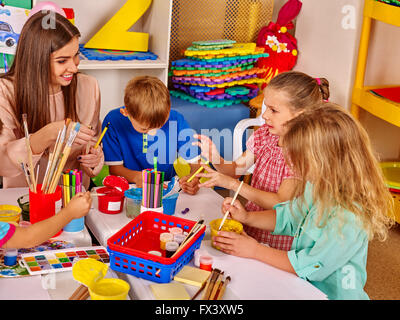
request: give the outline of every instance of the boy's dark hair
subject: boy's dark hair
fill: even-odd
[[[171,107],[170,95],[168,90],[164,83],[158,78],[150,76],[138,76],[129,81],[125,89],[124,101],[125,107],[131,117],[142,124],[148,125],[151,128],[159,128],[163,126],[168,119]]]

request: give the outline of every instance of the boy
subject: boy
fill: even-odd
[[[131,183],[136,183],[137,187],[142,187],[142,169],[153,168],[155,156],[157,160],[157,170],[165,172],[165,181],[169,180],[176,175],[173,164],[179,155],[190,163],[192,173],[200,166],[197,164],[200,152],[197,147],[192,146],[194,132],[179,112],[171,109],[171,105],[169,91],[162,81],[155,77],[147,76],[138,76],[129,81],[125,89],[124,102],[125,106],[113,110],[108,113],[103,122],[103,127],[110,122],[107,133],[103,139],[103,147],[105,158],[105,164],[109,166],[110,174],[124,177]],[[199,189],[199,179],[195,178],[190,183],[186,182],[189,176],[180,178],[180,183],[182,190],[190,194],[196,194]]]

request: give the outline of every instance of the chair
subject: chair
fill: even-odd
[[[242,140],[243,135],[248,128],[254,126],[260,126],[264,124],[264,120],[262,119],[262,115],[265,111],[265,106],[263,103],[264,96],[265,95],[261,94],[249,101],[249,105],[257,110],[257,114],[256,118],[252,118],[244,119],[238,122],[234,129],[233,138],[234,143],[233,146],[233,161],[237,160],[241,156],[243,152],[243,138]],[[252,173],[254,169],[254,165],[248,169],[248,173]]]

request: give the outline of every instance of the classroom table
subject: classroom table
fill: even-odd
[[[86,226],[85,226],[83,230],[79,232],[63,232],[58,236],[51,239],[53,239],[66,241],[72,243],[76,246],[79,247],[92,246],[92,240]],[[0,205],[6,204],[10,205],[14,205],[18,206],[17,200],[19,197],[29,193],[29,187],[23,187],[21,188],[14,188],[0,189]]]
[[[228,255],[211,247],[209,222],[214,219],[222,217],[221,208],[223,197],[211,189],[201,188],[198,193],[194,196],[181,192],[177,202],[175,216],[196,221],[200,218],[204,219],[207,226],[205,236],[201,246],[214,258],[213,267],[224,271],[226,275],[230,275],[232,279],[227,289],[224,299],[229,300],[256,300],[305,299],[309,300],[316,299],[326,299],[326,295],[306,281],[294,275],[252,259],[247,259]],[[107,239],[118,231],[132,219],[126,217],[125,209],[120,213],[111,215],[102,213],[97,210],[97,201],[93,201],[94,207],[86,218],[86,224],[102,246],[107,246]],[[127,274],[118,272],[119,277],[129,282],[131,286],[130,299],[150,300],[155,299],[150,288],[153,282]],[[198,288],[190,285],[184,285],[190,296],[194,295]],[[180,212],[189,207],[189,212],[184,215]],[[188,264],[193,266],[193,260]]]

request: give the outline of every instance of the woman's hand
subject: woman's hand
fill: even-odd
[[[235,200],[232,206],[231,204],[232,198],[228,197],[224,199],[221,209],[222,214],[225,214],[228,210],[231,218],[235,220],[239,221],[243,223],[246,223],[246,218],[247,220],[248,213],[243,206],[239,200]]]
[[[220,250],[228,254],[245,258],[255,258],[256,254],[257,248],[260,244],[253,238],[247,235],[244,231],[240,234],[232,232],[223,231],[219,231],[217,236],[212,237],[213,244],[221,249]]]
[[[89,191],[84,193],[78,193],[70,200],[65,209],[67,213],[72,219],[76,219],[86,215],[89,211],[91,207],[92,199]]]
[[[199,186],[199,179],[197,176],[197,175],[189,182],[186,181],[192,176],[190,175],[180,178],[179,181],[180,187],[181,187],[183,191],[191,195],[195,195],[198,191],[200,187]]]
[[[73,143],[74,146],[86,145],[89,143],[94,146],[97,141],[95,137],[95,131],[86,126],[85,126],[81,124],[80,128]],[[68,138],[69,136],[69,131],[67,137]]]
[[[220,164],[221,161],[222,163],[222,159],[215,145],[209,137],[201,135],[196,134],[192,137],[199,140],[192,143],[192,145],[197,146],[201,149],[201,155],[212,163],[215,164]]]
[[[100,146],[95,149],[94,147],[91,147],[88,154],[82,153],[77,159],[80,163],[85,171],[89,176],[96,176],[100,171],[104,162],[104,155],[101,147]]]
[[[222,187],[228,189],[234,189],[235,187],[235,183],[236,179],[230,177],[210,168],[210,167],[203,165],[201,165],[205,170],[208,173],[200,173],[196,175],[196,176],[200,178],[202,177],[209,178],[209,180],[199,184],[199,187],[206,187],[210,188],[216,186]]]

